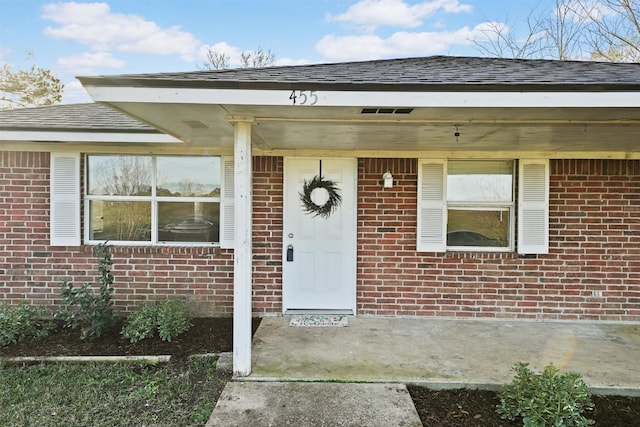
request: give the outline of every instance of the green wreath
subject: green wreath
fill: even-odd
[[[333,181],[326,179],[321,176],[316,176],[310,181],[304,181],[303,192],[299,194],[305,212],[314,216],[320,216],[326,219],[340,206],[342,199],[337,186]],[[311,197],[312,191],[318,188],[322,188],[326,190],[329,196],[327,202],[323,205],[319,206],[312,201]]]

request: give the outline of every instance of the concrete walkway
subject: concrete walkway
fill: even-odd
[[[288,327],[289,317],[263,318],[253,341],[253,370],[247,380],[359,381],[372,382],[422,383],[445,387],[475,386],[485,388],[493,388],[513,378],[512,366],[519,361],[529,362],[532,368],[539,370],[552,361],[558,369],[580,372],[590,387],[615,392],[628,390],[640,392],[640,324],[610,324],[553,322],[451,320],[379,318],[350,318],[348,328],[320,328]]]
[[[585,381],[595,393],[640,396],[640,325],[554,322],[451,320],[379,318],[350,318],[348,327],[315,328],[311,327],[289,327],[289,317],[263,318],[253,340],[252,374],[238,382],[231,382],[224,391],[207,426],[230,425],[274,426],[279,425],[321,426],[326,425],[356,426],[421,425],[404,385],[408,383],[424,384],[433,388],[473,388],[496,389],[513,378],[512,366],[519,361],[528,361],[533,369],[540,370],[551,362],[562,371],[582,372]],[[355,408],[365,408],[368,422],[362,422],[361,415]],[[243,419],[236,424],[228,424],[232,419]],[[391,407],[384,406],[384,402],[393,402]]]

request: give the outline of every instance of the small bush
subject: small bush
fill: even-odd
[[[98,259],[98,276],[95,283],[100,286],[97,294],[93,283],[85,283],[77,288],[67,282],[61,284],[61,295],[63,304],[55,316],[65,321],[64,327],[73,329],[80,328],[81,334],[81,339],[94,336],[99,336],[106,330],[114,325],[118,317],[117,313],[113,309],[112,295],[114,291],[112,285],[114,278],[110,271],[112,263],[109,248],[104,242],[95,247],[94,252]]]
[[[583,380],[581,374],[571,372],[559,374],[557,369],[551,364],[545,367],[542,374],[536,374],[528,368],[529,363],[519,362],[512,369],[517,373],[511,384],[503,385],[499,395],[502,401],[497,407],[497,411],[503,419],[513,420],[521,416],[524,427],[544,427],[548,426],[559,427],[578,427],[592,425],[594,421],[586,418],[581,414],[586,410],[592,410],[594,405],[591,400],[591,394]]]
[[[122,335],[128,339],[132,343],[134,343],[147,338],[151,338],[154,334],[157,324],[157,307],[152,305],[145,304],[136,311],[127,317],[126,323],[121,332]]]
[[[5,346],[10,344],[14,344],[24,339],[31,337],[44,337],[48,335],[50,331],[54,329],[54,324],[51,318],[51,313],[46,307],[23,304],[15,306],[0,305],[0,346]]]
[[[166,300],[156,305],[143,304],[138,310],[127,317],[127,322],[120,333],[132,343],[138,342],[143,339],[150,338],[154,336],[156,329],[162,340],[171,342],[173,338],[185,332],[192,326],[185,314],[185,307],[183,303],[179,301]]]

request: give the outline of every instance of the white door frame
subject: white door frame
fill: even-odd
[[[288,218],[296,212],[300,215],[305,215],[299,201],[298,194],[301,190],[298,183],[292,183],[288,172],[290,167],[294,167],[296,161],[315,161],[324,160],[329,163],[332,159],[348,163],[342,167],[349,167],[353,177],[352,182],[339,184],[343,189],[348,187],[347,197],[343,197],[340,209],[345,209],[349,216],[345,219],[346,243],[349,248],[345,250],[348,255],[346,260],[344,279],[349,281],[349,300],[345,300],[345,304],[335,308],[327,307],[322,307],[318,309],[324,312],[349,312],[354,315],[356,314],[357,298],[356,292],[357,268],[357,159],[349,157],[327,157],[323,158],[299,157],[284,157],[283,205],[283,231],[282,254],[283,260],[282,289],[282,307],[283,313],[300,307],[289,307],[291,300],[289,296],[287,286],[294,278],[294,271],[287,263],[287,248],[289,244],[294,244],[294,263],[295,261],[295,234],[299,231],[294,229],[296,222]],[[312,307],[308,311],[315,311]],[[305,307],[300,310],[307,311]],[[293,203],[297,204],[294,209]],[[324,219],[318,218],[319,222]]]

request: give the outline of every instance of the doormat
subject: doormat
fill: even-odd
[[[344,327],[348,326],[348,320],[347,316],[339,315],[294,315],[291,319],[289,326],[306,327]]]

